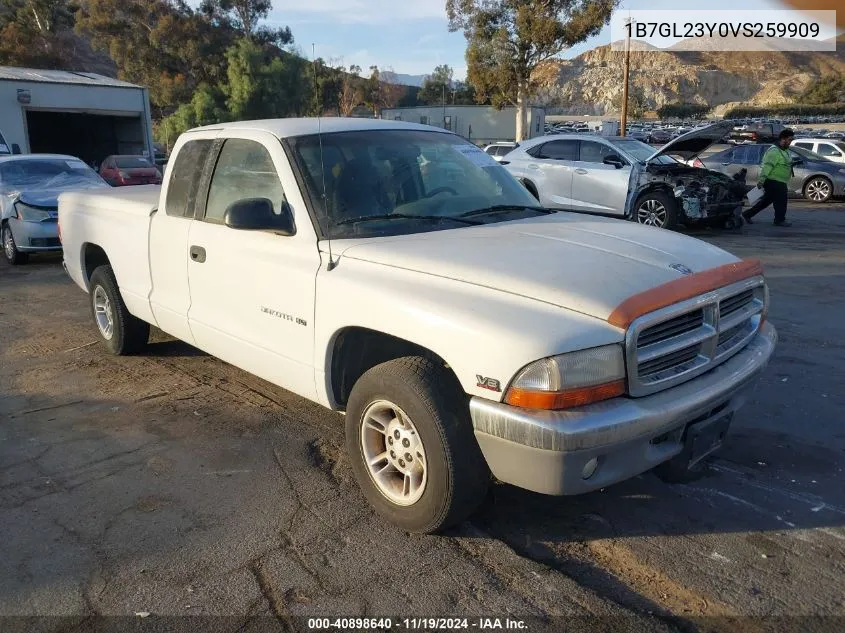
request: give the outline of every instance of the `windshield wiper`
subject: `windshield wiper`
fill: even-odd
[[[469,211],[458,216],[458,218],[464,218],[481,215],[512,211],[521,211],[528,210],[548,214],[556,213],[557,211],[553,209],[549,209],[525,205],[519,205],[501,204],[499,205],[494,205]]]
[[[380,220],[401,219],[415,219],[441,221],[451,221],[464,224],[477,225],[482,223],[458,217],[425,215],[399,214],[380,214],[382,215],[364,216],[349,218],[335,223],[335,226]]]

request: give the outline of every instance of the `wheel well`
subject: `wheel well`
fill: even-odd
[[[87,285],[93,273],[99,266],[111,264],[104,250],[99,246],[94,244],[86,243],[83,247],[83,273]]]
[[[354,385],[365,372],[378,365],[394,359],[409,356],[421,356],[429,359],[448,369],[448,364],[439,356],[426,348],[406,340],[381,332],[360,327],[350,327],[341,331],[335,338],[331,358],[331,388],[334,401],[340,407],[345,406]]]
[[[539,200],[539,194],[536,185],[531,181],[523,178],[522,183],[525,187],[533,196]]]

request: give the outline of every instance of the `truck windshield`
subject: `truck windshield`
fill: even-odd
[[[78,159],[36,159],[26,158],[18,160],[6,160],[0,164],[0,186],[7,190],[20,188],[24,187],[38,189],[61,188],[87,184],[91,182],[102,182],[101,178],[89,167],[82,161]]]
[[[291,144],[317,215],[321,236],[334,238],[394,235],[455,228],[472,224],[497,222],[540,215],[537,200],[503,167],[482,150],[457,136],[443,132],[415,130],[370,130],[366,131],[341,132],[292,138]],[[475,210],[492,208],[499,211],[487,211],[475,222],[458,221],[459,217]]]

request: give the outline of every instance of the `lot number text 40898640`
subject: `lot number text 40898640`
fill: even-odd
[[[308,618],[308,630],[324,630],[385,631],[393,629],[424,630],[428,631],[435,630],[527,630],[527,625],[523,620],[507,618],[488,617],[474,618],[434,618],[417,617],[396,619],[386,618]]]

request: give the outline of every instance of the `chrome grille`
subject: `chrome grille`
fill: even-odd
[[[628,373],[629,395],[644,396],[676,385],[691,379],[725,361],[747,344],[759,327],[766,300],[766,288],[762,277],[757,277],[734,284],[643,316],[632,323],[626,338],[626,358]]]
[[[704,314],[703,310],[697,310],[674,318],[667,321],[648,328],[639,334],[638,341],[638,346],[643,346],[662,341],[677,335],[680,335],[691,331],[701,326],[704,318]]]

